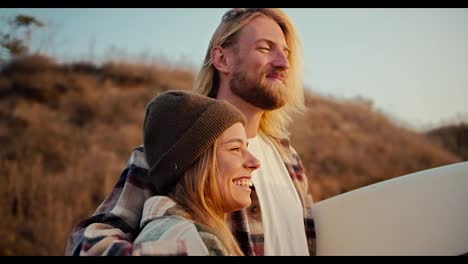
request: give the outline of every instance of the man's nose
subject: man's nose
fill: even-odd
[[[286,53],[282,51],[278,51],[277,53],[276,51],[275,57],[272,64],[275,68],[279,68],[283,70],[285,70],[289,69],[290,66],[287,54]]]

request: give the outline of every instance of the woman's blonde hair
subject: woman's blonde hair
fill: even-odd
[[[284,12],[279,9],[269,8],[238,8],[232,9],[225,13],[209,44],[205,57],[204,62],[195,81],[193,90],[197,92],[215,98],[217,94],[219,86],[219,75],[211,60],[211,50],[217,46],[227,47],[236,43],[237,33],[254,18],[262,15],[271,18],[279,25],[283,32],[290,51],[288,59],[290,66],[288,70],[288,76],[286,80],[286,93],[285,98],[286,104],[281,108],[271,111],[265,111],[260,122],[260,132],[270,136],[281,138],[282,137],[288,137],[287,126],[291,121],[291,115],[304,111],[304,96],[302,82],[302,49],[298,35],[293,24]]]
[[[216,142],[190,169],[186,171],[173,190],[168,196],[175,201],[186,210],[194,221],[206,225],[221,240],[230,254],[235,256],[244,255],[226,222],[226,215],[220,187],[225,184],[219,179],[217,171],[216,148]]]

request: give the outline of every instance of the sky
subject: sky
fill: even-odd
[[[373,102],[374,109],[386,115],[396,122],[407,127],[422,130],[455,121],[468,121],[468,62],[468,9],[411,8],[407,9],[363,8],[342,9],[317,8],[283,8],[287,14],[296,25],[304,51],[304,86],[312,92],[340,99],[364,98]],[[33,16],[49,25],[35,32],[32,38],[31,46],[46,52],[64,61],[83,60],[103,61],[109,58],[122,57],[145,60],[162,59],[175,63],[191,65],[196,71],[200,67],[210,39],[227,8],[169,8],[139,9],[135,8],[73,9],[38,9],[12,8],[0,10],[1,20],[17,14],[24,14]],[[4,22],[0,22],[0,31],[4,26]]]

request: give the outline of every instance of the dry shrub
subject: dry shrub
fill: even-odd
[[[30,73],[39,71],[40,72],[55,68],[57,66],[56,61],[54,58],[43,55],[34,55],[21,57],[16,58],[5,65],[2,70],[2,74],[7,76],[14,73]]]
[[[429,139],[433,141],[437,144],[443,147],[452,153],[460,157],[465,161],[468,160],[468,123],[460,123],[458,124],[448,125],[425,132]]]

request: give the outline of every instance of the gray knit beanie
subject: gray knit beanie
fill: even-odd
[[[143,137],[145,156],[150,169],[146,176],[156,189],[157,194],[166,195],[178,181],[185,171],[191,167],[209,148],[223,132],[237,122],[246,123],[244,115],[227,101],[214,99],[187,91],[168,91],[153,98],[146,107],[143,129]]]

